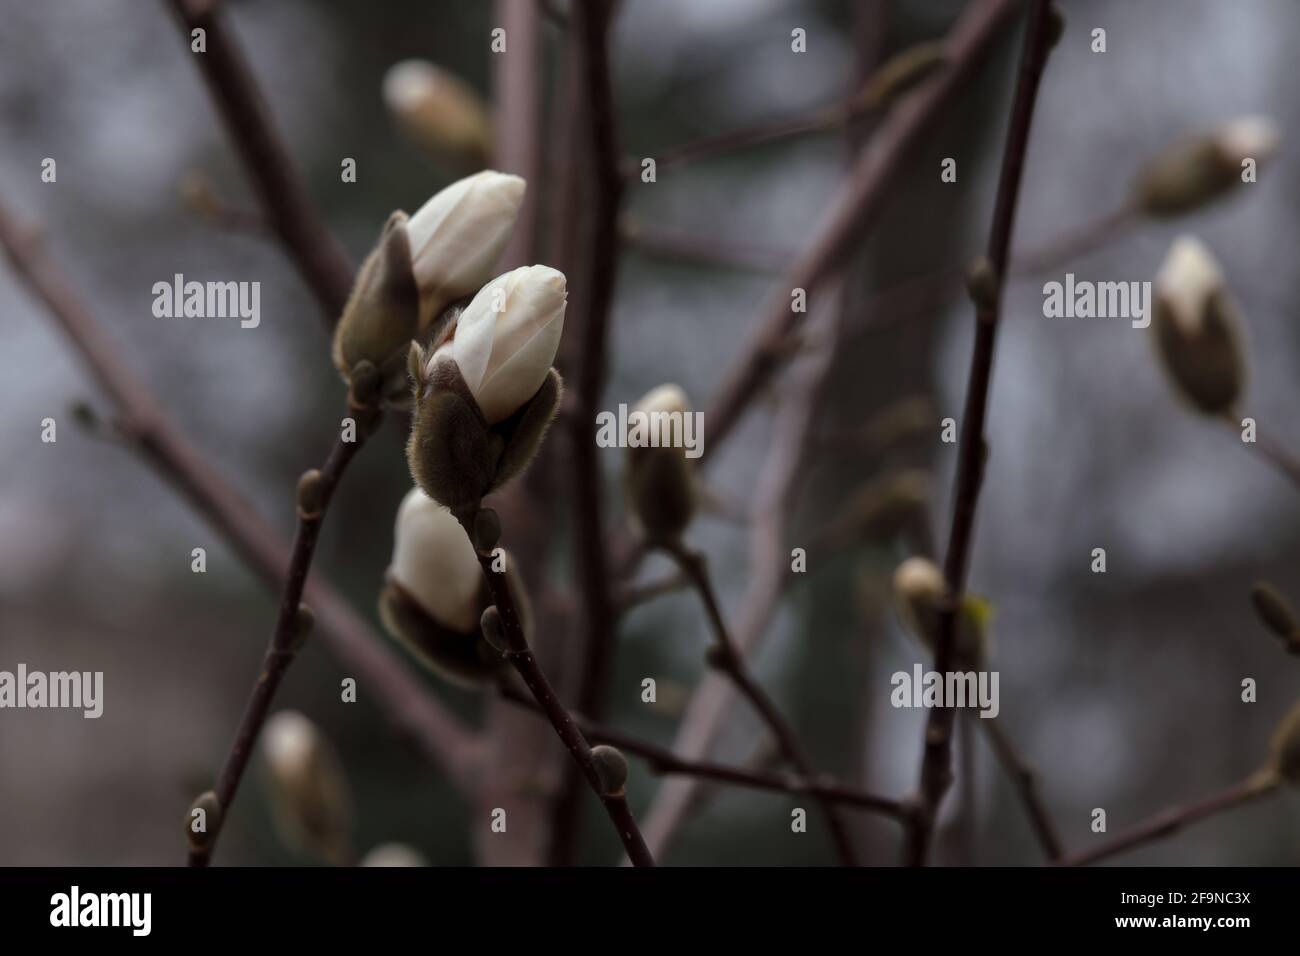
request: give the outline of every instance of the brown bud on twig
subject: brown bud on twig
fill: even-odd
[[[295,654],[301,650],[314,627],[315,621],[315,615],[311,608],[305,603],[300,603],[291,633],[290,650]]]
[[[297,513],[300,519],[306,521],[319,519],[323,508],[324,490],[320,472],[316,469],[309,469],[300,477],[297,488]]]
[[[965,278],[967,291],[978,312],[983,313],[990,313],[996,308],[999,292],[999,280],[996,270],[987,256],[980,256],[969,265]]]
[[[480,628],[485,641],[500,654],[504,656],[510,652],[510,646],[505,634],[499,611],[495,605],[489,605],[483,612],[480,619]]]
[[[1198,240],[1189,236],[1176,239],[1154,283],[1154,339],[1160,358],[1178,392],[1198,411],[1211,415],[1230,412],[1242,389],[1246,375],[1241,343],[1241,319],[1228,293],[1224,277],[1208,249]]]
[[[630,516],[638,531],[647,538],[669,540],[677,539],[695,515],[699,502],[699,495],[693,466],[684,446],[648,444],[628,447],[623,484]],[[646,424],[643,432],[658,429],[661,422],[670,423],[663,431],[671,435],[674,421],[681,423],[676,433],[685,441],[686,418],[693,414],[689,400],[681,388],[673,384],[665,384],[654,389],[641,398],[630,413]]]
[[[1275,124],[1266,117],[1251,116],[1236,119],[1207,134],[1198,135],[1175,143],[1151,160],[1139,174],[1134,186],[1134,203],[1145,213],[1157,216],[1170,216],[1185,213],[1224,194],[1243,182],[1244,167],[1249,159],[1258,164],[1270,158],[1277,150],[1280,137]]]
[[[192,852],[199,853],[209,849],[214,843],[222,821],[222,810],[215,792],[210,790],[199,795],[191,805],[186,815],[186,834],[189,847]]]
[[[602,792],[609,796],[619,796],[623,794],[629,771],[627,760],[617,748],[606,745],[597,745],[591,749],[591,757],[601,784]]]

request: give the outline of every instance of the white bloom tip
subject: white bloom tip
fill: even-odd
[[[1280,129],[1272,119],[1259,115],[1252,115],[1233,120],[1225,124],[1217,131],[1216,139],[1222,152],[1235,164],[1249,157],[1259,161],[1271,157],[1278,149],[1281,138]]]
[[[658,386],[644,395],[637,403],[634,410],[648,413],[661,412],[689,414],[692,410],[690,401],[683,389],[675,384],[669,383]]]

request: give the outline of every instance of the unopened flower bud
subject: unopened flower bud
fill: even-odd
[[[495,605],[489,605],[483,612],[480,618],[480,627],[483,637],[487,644],[500,654],[505,656],[510,650],[510,646],[505,634],[499,610]]]
[[[186,834],[189,847],[192,852],[200,853],[211,847],[221,826],[222,812],[216,793],[210,790],[199,795],[191,805],[186,816]]]
[[[1135,202],[1141,210],[1151,215],[1168,216],[1187,212],[1225,193],[1243,181],[1243,164],[1249,159],[1261,164],[1277,151],[1280,137],[1276,124],[1263,116],[1247,116],[1226,123],[1210,133],[1189,138],[1174,144],[1158,155],[1139,173],[1135,186]]]
[[[419,292],[419,330],[426,331],[436,316],[455,301],[474,294],[494,276],[497,262],[508,241],[522,204],[526,186],[524,180],[517,176],[486,170],[455,182],[434,195],[407,222],[412,267]]]
[[[548,267],[532,266],[509,272],[485,286],[458,318],[451,339],[430,355],[415,385],[416,410],[407,452],[413,478],[431,497],[457,512],[477,507],[482,498],[522,472],[537,451],[559,407],[562,383],[552,366],[563,324],[565,293],[564,275]]]
[[[1209,415],[1230,411],[1241,391],[1245,376],[1240,337],[1241,320],[1228,292],[1220,269],[1206,247],[1192,236],[1176,239],[1155,281],[1153,291],[1155,341],[1160,357],[1176,388],[1196,409]]]
[[[316,469],[309,469],[300,476],[297,488],[297,515],[304,520],[314,520],[320,517],[324,503],[324,491],[321,473]]]
[[[893,579],[893,589],[900,616],[910,633],[931,653],[936,652],[943,610],[948,597],[948,591],[942,572],[933,562],[921,557],[912,557],[899,564]],[[958,612],[955,643],[953,647],[954,663],[961,667],[981,667],[987,654],[986,624],[988,615],[985,604],[978,598],[969,595]]]
[[[415,487],[405,498],[399,510],[395,533],[394,554],[379,601],[380,616],[387,630],[426,667],[443,678],[463,686],[479,686],[498,672],[502,657],[484,639],[479,619],[491,602],[480,562],[458,519]],[[512,569],[507,565],[506,574],[527,628],[527,603]]]
[[[425,867],[429,866],[427,859],[417,850],[406,844],[398,843],[388,843],[377,846],[368,852],[358,864],[362,867]]]
[[[1300,788],[1300,703],[1297,703],[1282,720],[1274,733],[1271,750],[1271,768],[1285,781],[1292,786]]]
[[[268,720],[263,733],[262,747],[269,778],[275,819],[286,841],[339,866],[348,861],[349,854],[351,815],[349,791],[336,754],[328,741],[308,719],[298,712],[281,711]]]
[[[383,79],[383,99],[403,133],[434,158],[464,168],[474,168],[482,165],[491,151],[491,125],[483,100],[472,87],[451,73],[426,60],[408,59],[391,66]]]
[[[616,796],[623,794],[629,771],[627,760],[618,749],[607,745],[597,745],[591,749],[592,760],[601,784],[602,792],[607,795]]]
[[[315,625],[315,614],[307,603],[300,603],[292,627],[290,643],[290,649],[295,654],[301,650]]]
[[[630,516],[640,532],[648,538],[676,539],[689,524],[695,514],[698,502],[698,492],[693,465],[687,457],[684,444],[628,447],[624,477],[624,490]],[[684,436],[687,417],[693,414],[689,399],[681,388],[674,384],[664,384],[650,391],[634,406],[631,415],[645,415],[650,435]]]
[[[535,265],[506,272],[483,287],[460,315],[451,341],[436,351],[429,362],[453,360],[488,423],[497,424],[512,415],[539,390],[554,360],[561,336],[567,295],[564,275],[551,267]]]
[[[991,260],[986,256],[979,256],[968,265],[965,278],[967,291],[972,301],[980,312],[990,312],[996,307],[999,294],[999,278]]]

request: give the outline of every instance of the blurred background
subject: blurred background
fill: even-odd
[[[1300,491],[1226,429],[1188,412],[1165,382],[1146,333],[1121,320],[1045,320],[1039,278],[1009,286],[989,413],[989,458],[968,583],[994,603],[994,666],[1001,672],[1001,725],[1042,775],[1042,791],[1069,848],[1088,848],[1092,808],[1106,808],[1110,830],[1234,783],[1264,762],[1270,731],[1297,697],[1300,670],[1252,616],[1247,589],[1262,577],[1299,599]],[[223,760],[274,622],[274,602],[220,538],[129,450],[74,424],[74,403],[112,413],[44,312],[6,268],[0,270],[6,381],[0,437],[0,669],[104,670],[105,711],[98,721],[65,711],[0,711],[0,864],[179,864],[185,810]],[[34,222],[126,356],[213,465],[286,535],[293,531],[293,483],[330,447],[342,396],[312,295],[274,240],[216,226],[182,195],[196,173],[236,207],[255,203],[174,20],[164,4],[107,0],[0,1],[0,199]],[[1300,107],[1293,90],[1300,6],[1290,0],[1066,0],[1066,31],[1048,66],[1035,118],[1014,245],[1032,249],[1120,205],[1141,162],[1177,138],[1247,113],[1269,115],[1283,131],[1281,149],[1254,184],[1177,221],[1143,223],[1068,266],[1082,279],[1149,280],[1177,234],[1196,233],[1212,248],[1247,319],[1250,378],[1244,407],[1277,442],[1300,450],[1300,328],[1296,324]],[[627,221],[710,252],[703,262],[629,244],[619,261],[605,409],[673,380],[704,406],[790,260],[806,243],[845,173],[845,136],[833,129],[662,171],[653,185],[631,181],[624,198]],[[465,170],[429,157],[397,128],[381,97],[385,70],[406,57],[430,58],[491,100],[494,3],[232,0],[224,5],[314,201],[355,262],[366,253],[391,209],[413,209]],[[722,131],[789,118],[843,99],[880,57],[944,34],[963,3],[807,0],[624,0],[611,39],[619,144],[636,158]],[[920,659],[884,595],[907,542],[877,535],[850,539],[793,585],[754,662],[822,768],[891,795],[915,786],[925,714],[889,707],[890,674]],[[856,426],[908,396],[927,401],[929,427],[886,450],[827,448],[799,478],[788,543],[799,546],[865,482],[903,467],[932,470],[929,526],[946,540],[955,446],[940,444],[938,419],[959,416],[970,346],[970,308],[957,300],[852,337],[841,347],[816,425],[825,436]],[[963,264],[985,244],[1019,43],[1009,29],[921,143],[855,262],[846,297]],[[290,672],[276,705],[305,712],[333,741],[355,796],[358,849],[402,840],[439,865],[537,861],[484,849],[488,807],[469,802],[390,728],[364,685],[355,704],[339,702],[340,665],[314,643]],[[694,596],[680,592],[637,608],[621,623],[606,722],[667,745],[703,664],[707,627]],[[324,531],[316,568],[382,631],[375,609],[398,503],[410,485],[398,426],[390,421],[345,477]],[[705,788],[663,859],[672,864],[819,864],[835,858],[812,809],[808,834],[792,834],[787,795]],[[1300,856],[1300,801],[1286,793],[1116,859],[1116,863],[1291,864]],[[1042,858],[1006,775],[977,739],[974,790],[949,802],[937,854],[940,863],[1035,864]],[[180,272],[188,279],[260,280],[262,322],[154,319],[151,286]],[[225,828],[219,863],[313,863],[276,835],[260,773],[251,774]],[[728,503],[749,501],[771,437],[771,397],[761,400],[710,468],[709,485]],[[530,190],[552,189],[566,128],[554,117],[568,4],[553,2],[540,17],[544,166]],[[688,539],[708,552],[728,612],[740,605],[752,559],[746,527],[716,513],[697,520]],[[734,763],[762,759],[764,732],[743,705],[730,710],[716,753]],[[864,815],[852,818],[866,860],[896,862],[897,825]],[[468,722],[508,731],[477,694],[421,678]],[[509,779],[520,801],[551,788],[562,751],[545,728],[536,747],[552,769]],[[578,860],[610,863],[619,848],[590,800]],[[621,452],[603,449],[608,524],[619,526]],[[566,530],[557,530],[547,579],[563,590],[572,580]],[[663,782],[634,760],[631,802],[643,814]],[[573,212],[543,201],[539,236]],[[941,158],[957,158],[957,184],[939,182]],[[658,680],[659,703],[641,704],[642,678]],[[42,158],[57,158],[58,183],[41,183]],[[340,183],[341,158],[357,159],[357,182]],[[58,443],[39,441],[44,417],[58,420]],[[807,30],[808,54],[790,52],[793,28]],[[192,548],[207,549],[207,573],[190,572]],[[1090,52],[1092,28],[1106,28],[1107,52]],[[1245,677],[1258,681],[1258,703],[1240,702]],[[1106,548],[1107,573],[1089,571],[1096,547]],[[571,485],[550,488],[563,515]]]

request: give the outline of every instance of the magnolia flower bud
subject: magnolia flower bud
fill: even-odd
[[[464,686],[475,686],[494,676],[502,666],[502,657],[483,639],[479,619],[491,601],[481,564],[459,520],[417,487],[409,492],[400,506],[396,523],[394,554],[380,598],[380,614],[386,629],[435,674]],[[508,559],[505,573],[527,632],[530,617],[526,596]]]
[[[1222,274],[1207,248],[1193,236],[1176,239],[1154,283],[1154,337],[1160,356],[1176,388],[1197,409],[1207,414],[1223,413],[1232,407],[1241,392],[1245,373],[1240,342],[1240,316],[1229,297]]]
[[[1296,703],[1278,726],[1272,740],[1270,768],[1291,786],[1300,787],[1300,703]]]
[[[694,470],[684,447],[660,446],[628,447],[624,480],[624,488],[630,516],[638,531],[649,538],[675,539],[693,519],[698,499]],[[648,415],[679,415],[683,420],[693,412],[685,391],[675,384],[664,384],[652,390],[639,400],[632,412]]]
[[[412,267],[419,292],[419,330],[426,332],[435,317],[455,301],[474,294],[494,275],[496,264],[509,238],[523,200],[526,186],[524,180],[517,176],[486,170],[451,184],[430,198],[410,219],[407,225]]]
[[[335,333],[332,358],[346,380],[351,381],[352,369],[363,360],[371,362],[383,377],[385,395],[393,399],[408,388],[403,374],[409,343],[430,333],[435,318],[456,301],[472,294],[491,277],[518,214],[525,187],[520,177],[485,171],[456,182],[434,195],[411,218],[399,210],[391,215],[378,242],[361,267]]]
[[[358,864],[362,867],[425,867],[429,866],[427,859],[417,850],[405,844],[399,843],[388,843],[377,846],[368,852]]]
[[[618,749],[607,745],[597,745],[591,749],[591,757],[604,794],[612,796],[622,795],[628,776],[629,770],[626,758]]]
[[[419,347],[412,348],[412,363],[417,375],[414,390],[417,408],[406,453],[414,480],[435,500],[457,512],[477,508],[483,497],[523,471],[537,451],[559,407],[562,382],[551,366],[563,324],[565,292],[563,274],[547,267],[533,266],[508,272],[483,288],[458,319],[450,339],[421,364]]]
[[[893,581],[894,594],[902,620],[914,637],[931,653],[935,652],[939,635],[941,614],[948,592],[942,572],[933,562],[921,557],[913,557],[906,560],[896,569]],[[978,597],[968,595],[964,598],[957,622],[956,639],[953,649],[954,663],[960,667],[981,667],[987,655],[987,622],[989,617],[988,604]]]
[[[448,359],[453,360],[488,423],[493,425],[506,419],[537,393],[554,360],[563,326],[567,293],[564,274],[552,268],[536,265],[519,268],[500,276],[482,288],[458,318],[452,340],[434,352],[429,366]]]
[[[1276,125],[1266,117],[1248,116],[1229,121],[1210,133],[1189,138],[1174,144],[1158,155],[1139,173],[1134,189],[1136,205],[1147,214],[1162,216],[1184,213],[1225,193],[1242,182],[1243,162],[1251,158],[1258,164],[1270,158],[1277,150],[1280,138]]]
[[[451,73],[426,60],[408,59],[391,66],[383,79],[383,99],[404,134],[435,158],[471,168],[480,167],[491,152],[491,124],[482,99],[470,86]]]
[[[262,746],[270,781],[272,804],[277,824],[288,843],[312,852],[337,865],[348,862],[351,819],[349,792],[337,757],[331,745],[308,719],[298,712],[282,711],[269,718],[263,731]]]

